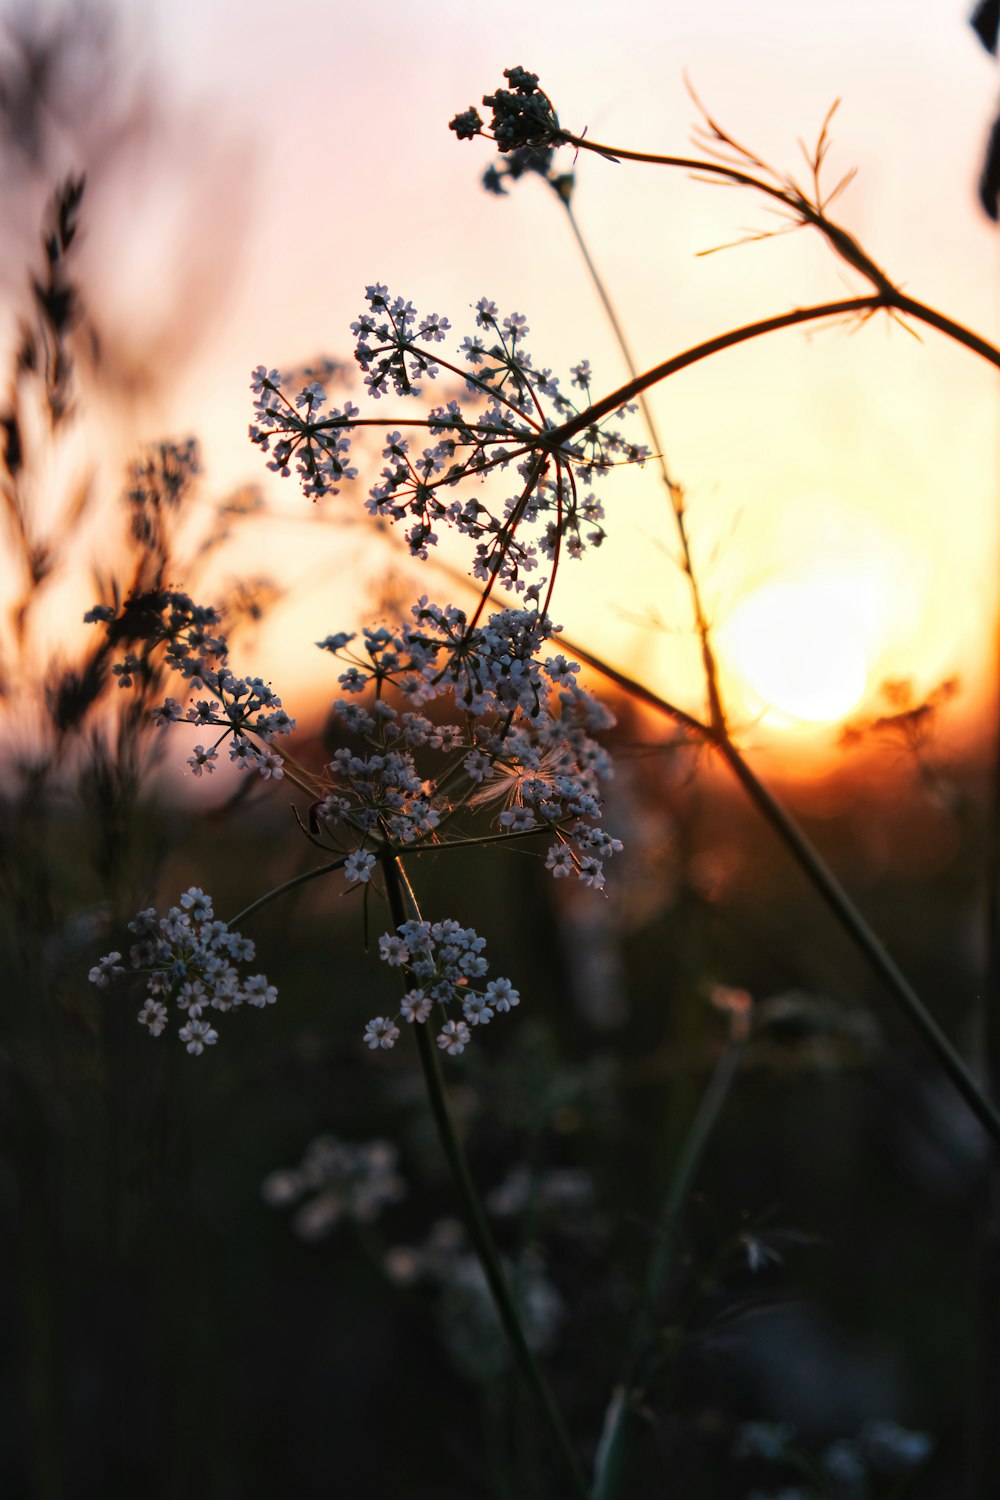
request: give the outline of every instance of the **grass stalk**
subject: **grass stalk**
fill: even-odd
[[[668,494],[680,541],[683,569],[689,583],[696,628],[699,637],[706,683],[710,722],[720,728],[725,720],[718,684],[718,674],[710,632],[710,628],[692,558],[685,515],[685,498],[683,488],[672,476],[666,458],[665,449],[652,408],[645,391],[639,391],[637,398],[642,416],[651,438],[661,477]],[[569,196],[560,194],[560,201],[564,204],[576,243],[613,331],[630,376],[635,380],[639,375],[638,368],[612,299],[594,261],[573,210]]]
[[[745,1045],[743,1038],[735,1033],[716,1065],[683,1142],[663,1200],[657,1225],[656,1246],[649,1265],[629,1363],[601,1442],[595,1471],[594,1500],[612,1500],[623,1480],[631,1438],[638,1420],[634,1396],[655,1353],[657,1319],[670,1271],[674,1264],[679,1232],[704,1155],[721,1115],[739,1069]]]

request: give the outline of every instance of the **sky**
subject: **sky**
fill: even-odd
[[[483,295],[528,316],[536,362],[563,371],[589,357],[599,391],[616,387],[627,373],[556,200],[535,180],[496,200],[478,187],[493,148],[449,134],[447,120],[502,82],[502,68],[516,63],[536,71],[567,126],[608,144],[686,154],[698,113],[689,86],[731,133],[776,167],[796,171],[835,99],[830,180],[857,168],[836,209],[839,219],[905,290],[998,341],[998,235],[974,200],[983,145],[1000,97],[1000,70],[969,30],[966,6],[938,0],[844,0],[835,8],[730,0],[619,4],[510,0],[501,12],[452,0],[349,8],[332,0],[120,2],[105,53],[89,66],[103,100],[56,130],[53,159],[90,170],[85,262],[92,308],[117,359],[117,420],[128,441],[197,432],[203,444],[206,496],[267,475],[247,440],[249,370],[350,355],[350,325],[372,280],[471,331],[473,303]],[[820,326],[760,340],[677,375],[653,397],[671,468],[687,489],[693,552],[720,646],[727,688],[746,741],[775,758],[804,753],[818,721],[877,706],[884,679],[910,678],[918,695],[956,674],[963,686],[949,713],[968,727],[982,717],[991,682],[998,548],[995,371],[928,330],[915,337],[880,318],[859,329]],[[591,155],[577,161],[576,214],[642,367],[750,320],[866,289],[807,231],[707,255],[699,253],[776,226],[763,201],[657,168],[611,164]],[[619,473],[607,493],[609,542],[587,561],[563,568],[553,612],[574,639],[688,708],[701,709],[698,657],[669,514],[653,469]],[[287,590],[253,662],[294,705],[334,695],[333,664],[310,644],[364,615],[366,589],[399,563],[359,524],[361,492],[335,500],[320,524],[291,479],[266,491],[277,514],[229,564],[247,572],[278,571]],[[18,222],[29,245],[35,190],[21,184]],[[419,586],[437,596],[454,584],[428,575]]]

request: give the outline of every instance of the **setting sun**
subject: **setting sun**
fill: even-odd
[[[737,607],[719,632],[723,658],[748,708],[777,727],[838,722],[858,705],[869,681],[869,664],[866,591],[848,571],[762,585]]]

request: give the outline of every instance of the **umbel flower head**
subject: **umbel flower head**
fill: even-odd
[[[170,696],[151,713],[160,728],[179,721],[220,730],[212,746],[196,745],[187,762],[196,776],[214,771],[219,745],[228,739],[230,760],[240,769],[255,770],[265,779],[281,780],[284,763],[272,746],[276,737],[290,734],[296,725],[269,684],[257,677],[237,677],[228,666],[228,644],[218,627],[222,619],[215,608],[195,604],[188,595],[178,590],[158,589],[130,596],[119,608],[98,604],[84,615],[85,623],[103,623],[111,645],[126,645],[130,648],[112,670],[122,688],[152,676],[155,651],[162,650],[164,662],[186,682],[191,693],[202,691],[205,696],[185,704]]]
[[[405,525],[410,554],[425,560],[445,526],[475,541],[474,576],[522,591],[541,554],[554,565],[563,549],[574,558],[603,541],[602,508],[594,494],[584,492],[617,464],[643,463],[649,450],[628,440],[616,424],[632,406],[585,425],[562,443],[553,436],[561,425],[581,419],[590,403],[590,365],[585,359],[570,371],[583,405],[562,389],[551,369],[537,366],[527,348],[528,320],[517,311],[502,317],[496,304],[484,297],[476,305],[476,329],[450,358],[439,350],[452,326],[442,314],[424,314],[377,282],[366,288],[366,308],[351,326],[369,398],[416,398],[444,367],[464,380],[475,407],[465,410],[455,398],[417,418],[387,417],[382,473],[369,490],[366,508],[371,516]],[[259,366],[252,379],[256,419],[250,430],[251,440],[267,454],[269,467],[286,476],[294,463],[308,497],[332,494],[357,472],[348,462],[352,437],[363,420],[356,406],[327,407],[324,389],[313,381],[292,398],[278,371]],[[483,490],[484,476],[515,470],[517,488],[500,503]],[[421,448],[403,431],[409,424],[429,433],[432,440]]]
[[[225,1013],[247,1004],[260,1009],[277,1001],[277,991],[264,974],[242,975],[239,966],[254,959],[254,943],[215,917],[211,899],[197,886],[181,895],[179,903],[160,918],[153,907],[140,912],[128,927],[138,940],[130,947],[127,967],[147,975],[147,997],[137,1019],[155,1036],[161,1035],[168,1025],[171,1004],[179,1013],[183,1023],[177,1033],[191,1055],[199,1055],[219,1040],[211,1021],[214,1013]],[[127,972],[120,952],[114,951],[99,960],[89,973],[90,981],[103,989]]]
[[[611,759],[592,735],[614,723],[609,712],[577,684],[578,665],[543,647],[556,631],[548,617],[536,609],[501,609],[474,627],[455,606],[438,606],[422,598],[412,607],[410,622],[364,631],[360,648],[353,634],[342,632],[319,643],[345,665],[339,681],[346,697],[334,703],[334,718],[362,742],[339,749],[327,769],[330,789],[312,807],[313,830],[324,829],[349,856],[344,873],[350,881],[368,881],[376,857],[369,851],[384,842],[400,850],[428,843],[444,846],[463,815],[491,810],[496,840],[535,833],[550,840],[546,863],[556,877],[573,875],[598,889],[603,885],[603,864],[623,846],[595,823],[601,811],[600,781],[611,775]],[[369,708],[356,700],[371,687],[376,695]],[[433,702],[440,710],[433,720],[421,711]]]
[[[505,977],[484,982],[490,965],[483,955],[485,940],[472,930],[451,919],[440,922],[409,920],[399,925],[395,933],[385,933],[379,940],[379,957],[389,965],[403,969],[415,982],[403,998],[400,1015],[410,1024],[424,1024],[436,1010],[446,1018],[437,1036],[437,1045],[451,1056],[460,1055],[471,1038],[472,1028],[488,1024],[496,1014],[510,1011],[520,1004],[520,994]],[[363,1039],[371,1049],[393,1047],[400,1036],[399,1029],[391,1017],[377,1016],[368,1022]]]

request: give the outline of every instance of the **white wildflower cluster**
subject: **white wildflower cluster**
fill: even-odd
[[[152,907],[143,911],[128,925],[137,940],[130,948],[126,967],[120,951],[109,952],[90,970],[89,980],[103,989],[129,969],[147,974],[147,998],[137,1018],[155,1037],[167,1027],[171,1002],[184,1018],[177,1034],[189,1053],[199,1055],[219,1039],[211,1023],[211,1012],[224,1013],[246,1004],[260,1009],[277,1001],[277,990],[263,974],[242,975],[238,966],[253,961],[254,943],[215,917],[211,900],[200,888],[192,887],[181,896],[179,903],[160,918]]]
[[[628,440],[604,418],[562,443],[548,435],[582,413],[549,368],[537,368],[525,346],[526,319],[516,312],[502,318],[495,303],[483,297],[476,306],[477,334],[466,337],[450,361],[435,348],[452,329],[447,317],[422,315],[379,283],[366,288],[367,308],[351,326],[357,339],[356,354],[371,398],[420,396],[423,381],[435,379],[443,367],[463,379],[476,407],[466,413],[454,399],[410,425],[429,428],[436,441],[418,449],[398,430],[388,430],[382,452],[385,464],[366,504],[370,515],[408,524],[407,539],[412,555],[426,558],[444,525],[476,540],[475,575],[485,581],[498,578],[519,591],[526,586],[525,576],[538,566],[538,553],[555,562],[563,545],[573,558],[604,541],[603,507],[593,494],[578,491],[619,462],[643,462],[649,450]],[[343,410],[325,407],[326,393],[316,381],[304,386],[293,400],[283,391],[280,372],[260,366],[253,375],[257,423],[249,429],[252,440],[271,455],[268,466],[286,475],[294,458],[308,496],[336,493],[341,481],[356,475],[346,462],[360,411],[348,402]],[[513,465],[522,482],[517,492],[492,509],[479,486],[462,500],[452,492],[462,481]],[[573,370],[573,384],[589,396],[589,385],[578,377],[586,361]]]
[[[216,609],[194,604],[187,594],[172,590],[158,590],[128,597],[119,610],[99,605],[84,615],[85,622],[105,624],[111,644],[133,646],[112,669],[123,688],[151,673],[154,649],[162,648],[165,663],[188,682],[191,696],[199,691],[206,695],[184,703],[170,696],[152,712],[154,720],[162,727],[178,721],[221,732],[209,747],[198,743],[187,761],[195,775],[214,771],[220,744],[229,739],[229,758],[238,768],[256,771],[264,778],[281,779],[283,760],[272,747],[276,737],[289,734],[295,726],[276,693],[260,677],[237,677],[228,666],[228,645],[217,628],[222,621]]]
[[[450,1008],[461,1007],[461,1019],[452,1016],[445,1020],[436,1038],[439,1047],[452,1056],[460,1055],[471,1039],[472,1028],[489,1023],[497,1013],[507,1012],[520,1004],[520,995],[508,979],[500,978],[483,983],[490,967],[483,953],[485,939],[451,919],[433,923],[414,919],[400,924],[394,933],[383,934],[379,941],[379,957],[390,966],[401,968],[414,983],[404,996],[399,1015],[410,1024],[426,1022],[436,1007],[440,1015],[447,1016]],[[392,1017],[377,1016],[368,1022],[363,1038],[370,1048],[391,1048],[399,1038],[399,1029]]]
[[[298,1167],[271,1172],[262,1184],[262,1195],[269,1205],[276,1208],[300,1204],[292,1220],[295,1232],[303,1239],[312,1242],[327,1236],[344,1220],[371,1225],[379,1216],[383,1208],[405,1197],[407,1187],[398,1172],[398,1150],[382,1138],[354,1144],[326,1134],[310,1142]]]
[[[604,883],[604,861],[622,848],[620,842],[594,823],[601,810],[600,781],[612,774],[610,758],[592,735],[614,723],[611,714],[577,683],[579,666],[559,654],[544,655],[544,645],[557,632],[540,610],[501,609],[474,627],[455,606],[439,606],[421,598],[411,609],[411,623],[365,630],[358,648],[355,635],[342,631],[319,644],[345,664],[339,684],[348,697],[334,703],[335,718],[362,741],[362,750],[340,749],[328,767],[331,790],[312,807],[313,828],[325,828],[351,856],[345,871],[350,880],[367,880],[376,860],[369,847],[384,841],[401,848],[429,841],[444,842],[460,814],[491,810],[496,837],[538,832],[551,838],[546,863],[556,877],[572,875],[599,889]],[[353,700],[370,690],[376,695],[368,708]],[[436,703],[441,711],[433,718],[420,711]],[[418,770],[416,756],[435,763]],[[388,697],[390,687],[399,700],[399,708]]]
[[[391,1279],[402,1285],[424,1284],[436,1291],[436,1311],[445,1343],[459,1367],[474,1380],[493,1377],[509,1365],[510,1352],[482,1266],[469,1247],[464,1229],[453,1219],[438,1220],[422,1246],[396,1246],[386,1255],[385,1268]],[[554,1347],[566,1308],[537,1250],[528,1248],[513,1265],[503,1258],[526,1340],[532,1350],[542,1355]]]
[[[250,439],[269,456],[267,468],[287,478],[293,461],[306,495],[315,499],[339,492],[340,483],[356,478],[358,471],[346,462],[351,446],[351,421],[359,415],[359,410],[347,401],[343,410],[327,406],[326,388],[315,378],[302,386],[293,403],[282,389],[282,377],[279,371],[260,365],[252,374],[251,389],[256,399],[254,408],[257,422],[250,427]]]

